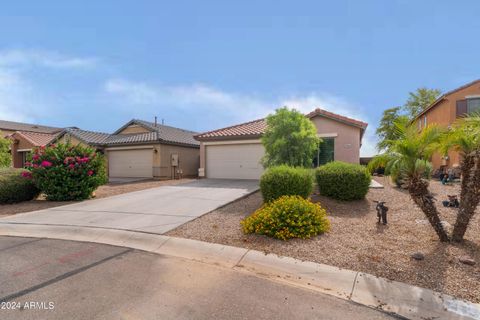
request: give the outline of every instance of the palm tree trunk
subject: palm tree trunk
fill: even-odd
[[[462,177],[462,181],[460,199],[460,205],[452,236],[452,240],[456,242],[462,242],[471,219],[473,216],[480,201],[480,157],[478,153],[473,153],[465,155],[461,165]]]
[[[424,213],[430,223],[439,237],[440,241],[445,242],[449,242],[449,238],[441,222],[438,211],[434,203],[434,200],[428,189],[428,182],[418,177],[413,177],[409,182],[408,190],[412,198],[417,205]]]

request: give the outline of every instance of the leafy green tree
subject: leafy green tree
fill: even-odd
[[[3,137],[3,135],[1,131],[0,132],[0,167],[9,167],[11,164],[12,159],[11,158],[11,154],[10,150],[11,142],[9,139]]]
[[[401,123],[406,125],[410,119],[406,115],[402,114],[402,107],[393,107],[383,111],[383,115],[381,119],[380,123],[377,129],[376,128],[376,133],[379,138],[379,142],[377,144],[377,148],[379,151],[386,150],[390,147],[389,141],[395,141],[398,137],[398,133],[395,124],[396,122]]]
[[[406,112],[412,121],[420,112],[424,110],[434,102],[440,95],[441,91],[437,89],[430,89],[425,87],[421,87],[414,92],[409,92],[409,97],[407,101],[403,107]]]
[[[471,220],[480,201],[480,114],[473,114],[463,118],[459,119],[445,135],[442,144],[443,153],[447,154],[449,150],[454,150],[461,153],[462,157],[460,168],[462,174],[460,198],[460,206],[458,212],[456,221],[452,235],[452,240],[456,242],[462,242]]]
[[[397,132],[395,122],[405,125],[405,126],[416,117],[419,113],[425,109],[435,101],[442,92],[439,90],[422,87],[413,92],[409,92],[409,98],[403,106],[390,108],[383,111],[383,114],[379,126],[376,131],[377,136],[380,138],[376,148],[380,151],[386,151],[390,146],[388,141],[394,141],[397,137]]]
[[[439,127],[435,126],[428,126],[419,132],[414,125],[406,126],[397,124],[398,137],[395,141],[391,141],[391,146],[388,152],[389,161],[385,171],[386,175],[391,175],[402,178],[412,199],[415,203],[423,212],[442,242],[449,242],[449,237],[441,222],[438,211],[435,204],[433,196],[428,189],[429,183],[428,177],[431,171],[431,164],[429,160],[431,156],[438,148],[442,133]]]
[[[320,140],[317,136],[317,132],[313,123],[297,110],[285,107],[277,109],[275,113],[266,117],[267,128],[262,138],[262,142],[265,148],[265,155],[262,161],[264,166],[268,167],[285,164],[290,166],[309,167],[312,165],[313,158],[319,147]]]

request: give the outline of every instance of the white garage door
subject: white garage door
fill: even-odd
[[[120,177],[149,178],[153,176],[153,149],[140,149],[108,151],[108,157],[109,177]]]
[[[263,168],[260,161],[264,154],[264,149],[263,145],[258,143],[259,144],[243,144],[221,145],[210,145],[206,146],[206,174],[208,178],[239,179],[259,179],[263,172]]]

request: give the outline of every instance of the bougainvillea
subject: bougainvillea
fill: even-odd
[[[40,147],[34,150],[30,162],[26,163],[27,168],[31,173],[31,177],[36,185],[45,195],[48,200],[60,201],[79,200],[90,198],[95,190],[101,185],[107,182],[104,156],[93,149],[88,147],[84,147],[80,145],[60,144],[46,147]]]

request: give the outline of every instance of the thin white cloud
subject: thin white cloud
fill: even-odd
[[[73,68],[77,69],[93,67],[97,62],[97,59],[85,57],[72,57],[63,55],[57,52],[42,50],[28,50],[13,49],[7,50],[0,51],[0,67],[36,66],[39,66],[51,68]]]
[[[304,96],[280,97],[269,101],[258,97],[224,91],[202,84],[175,86],[154,85],[142,82],[136,82],[123,79],[111,79],[105,82],[104,91],[115,99],[117,104],[122,104],[128,108],[135,106],[142,107],[148,113],[158,112],[163,113],[173,109],[196,114],[202,117],[203,122],[207,117],[216,127],[263,117],[272,112],[278,107],[287,106],[305,113],[309,112],[318,107],[343,115],[368,122],[368,118],[364,113],[362,109],[342,98],[330,94],[314,93]],[[373,134],[374,129],[370,125],[363,140],[362,155],[367,156],[376,154],[375,149],[375,138]]]
[[[15,73],[0,69],[0,119],[4,120],[19,121],[29,121],[30,119],[26,110],[30,105],[27,101],[30,94],[30,86],[26,83]]]
[[[116,102],[125,104],[129,107],[133,105],[148,107],[165,108],[176,108],[177,110],[201,112],[206,110],[209,114],[215,111],[234,117],[238,118],[233,120],[247,120],[252,117],[264,117],[271,109],[271,105],[260,99],[243,95],[225,92],[202,84],[196,84],[185,86],[173,86],[153,85],[140,82],[135,82],[122,79],[111,79],[105,82],[104,88],[106,93],[118,98]]]

